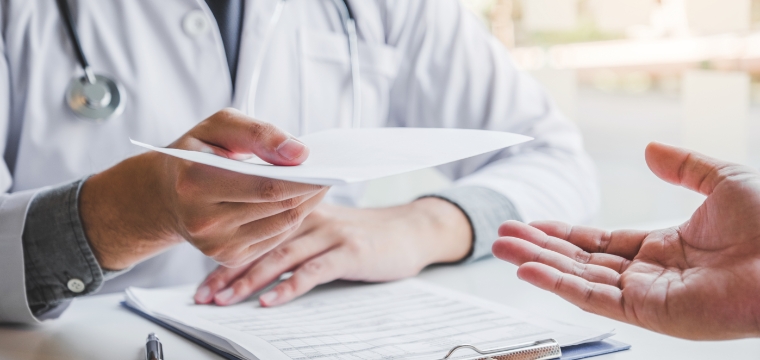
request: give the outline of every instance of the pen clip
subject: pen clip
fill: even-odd
[[[471,360],[479,359],[504,360],[540,360],[559,359],[561,356],[561,349],[558,343],[552,339],[547,339],[533,342],[524,343],[506,347],[487,350],[481,350],[470,344],[464,344],[456,346],[450,350],[442,360],[448,359],[457,351],[463,349],[469,349],[474,351],[480,355],[466,359]]]

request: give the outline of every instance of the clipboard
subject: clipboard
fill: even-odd
[[[570,346],[561,347],[561,357],[548,359],[572,360],[583,359],[596,356],[630,349],[630,345],[610,339],[606,339],[602,341]],[[131,306],[124,301],[120,304],[128,310],[175,333],[193,343],[198,345],[227,360],[245,360],[235,355],[215,347],[165,322]],[[457,355],[455,360],[475,360],[491,358],[497,360],[525,360],[534,358],[496,358],[486,350],[486,356],[477,353],[472,356],[462,359]],[[496,349],[498,350],[510,349],[515,346],[511,346],[507,348]],[[517,347],[526,344],[518,344]]]
[[[451,349],[441,360],[446,360],[451,359],[454,354],[461,350],[468,349],[478,354],[461,359],[462,360],[548,360],[561,359],[562,353],[560,346],[553,338],[543,340],[525,343],[489,350],[481,350],[473,345],[467,344],[459,345]]]

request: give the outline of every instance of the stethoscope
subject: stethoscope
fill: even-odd
[[[80,118],[95,121],[106,120],[120,115],[124,108],[124,92],[119,83],[104,75],[94,74],[83,51],[77,31],[73,24],[73,17],[66,0],[56,0],[69,37],[74,45],[75,54],[84,72],[84,76],[73,78],[69,83],[66,91],[65,100],[71,110]]]
[[[64,21],[68,36],[73,44],[76,56],[84,72],[83,76],[74,78],[70,81],[66,91],[65,100],[71,110],[79,117],[86,120],[101,121],[117,117],[123,112],[125,100],[124,91],[118,82],[104,75],[94,74],[84,53],[80,41],[67,0],[57,0],[58,7]],[[359,63],[358,42],[356,22],[350,7],[348,0],[332,0],[340,14],[344,31],[347,35],[352,79],[352,127],[357,128],[361,126],[361,84]],[[261,50],[257,57],[247,98],[246,107],[243,111],[253,117],[255,113],[255,101],[265,53],[271,41],[273,31],[278,23],[287,0],[279,0],[268,26]],[[305,124],[300,125],[301,134],[305,133]]]

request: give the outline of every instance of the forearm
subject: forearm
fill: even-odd
[[[451,213],[445,218],[441,217],[443,222],[459,223],[450,221],[456,217],[453,213],[458,213],[458,217],[463,217],[466,221],[465,227],[469,233],[466,237],[458,234],[458,243],[467,245],[467,252],[453,261],[473,261],[491,254],[491,246],[498,236],[498,228],[505,220],[520,220],[520,216],[511,202],[503,195],[488,188],[482,187],[453,187],[421,198],[418,202],[428,199],[436,199],[442,208],[450,209]],[[463,228],[462,224],[457,227]]]
[[[36,317],[48,316],[72,298],[89,294],[97,291],[105,279],[162,250],[167,246],[144,246],[148,241],[135,241],[129,236],[135,232],[125,231],[124,218],[116,219],[115,207],[133,205],[127,199],[134,201],[134,188],[144,189],[147,184],[132,184],[137,186],[131,188],[123,183],[123,171],[139,171],[131,167],[118,166],[92,177],[40,192],[29,205],[22,238],[26,289],[28,305]],[[108,194],[102,191],[103,182],[122,190]],[[145,203],[145,209],[151,208]]]
[[[457,206],[446,200],[432,197],[418,199],[407,206],[413,215],[409,217],[419,230],[410,237],[419,244],[418,250],[422,257],[423,264],[428,265],[438,263],[451,263],[460,261],[471,252],[473,241],[473,233],[467,215]]]
[[[500,224],[507,220],[520,220],[519,215],[510,201],[503,195],[484,187],[455,187],[422,197],[409,205],[415,214],[420,214],[413,221],[422,231],[414,236],[425,256],[424,264],[449,263],[464,261],[473,261],[491,254],[491,246],[498,236],[497,232]]]
[[[146,170],[145,162],[162,161],[162,154],[148,153],[127,159],[102,173],[94,175],[83,184],[79,200],[81,220],[85,236],[91,246],[95,257],[101,266],[106,269],[117,270],[125,269],[182,241],[181,237],[172,231],[172,222],[165,216],[170,212],[160,207],[161,202],[142,202],[143,199],[156,199],[160,197],[161,188],[155,176]]]
[[[115,210],[130,207],[140,209],[135,192],[149,189],[148,184],[124,184],[125,172],[136,172],[140,169],[129,164],[137,161],[133,158],[104,172],[85,179],[40,192],[29,205],[22,239],[27,301],[35,317],[48,316],[58,307],[72,298],[89,294],[98,290],[105,279],[170,246],[171,242],[148,241],[147,236],[135,240],[135,231],[129,231],[126,225],[130,219],[128,214],[150,212],[150,204],[143,204],[144,211],[122,212]],[[138,176],[138,179],[149,179],[149,176]]]

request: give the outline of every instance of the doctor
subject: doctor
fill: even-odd
[[[71,0],[58,7],[50,0],[4,0],[0,2],[3,56],[0,61],[0,139],[4,162],[0,168],[0,184],[6,193],[0,197],[0,321],[32,323],[59,315],[71,299],[98,291],[118,291],[127,286],[158,286],[198,282],[220,264],[199,289],[196,302],[234,303],[285,271],[295,270],[292,279],[261,299],[266,306],[283,303],[320,283],[338,278],[379,281],[414,275],[430,263],[470,261],[488,254],[499,224],[506,218],[523,220],[552,219],[582,223],[595,211],[597,195],[591,165],[576,129],[559,113],[534,80],[515,69],[505,49],[456,0],[354,1],[312,0],[209,0],[121,1]],[[239,158],[255,154],[276,164],[295,165],[306,159],[309,151],[292,136],[349,126],[462,127],[518,132],[537,138],[528,144],[440,168],[456,181],[453,187],[400,207],[368,210],[353,209],[362,187],[323,188],[231,174],[141,151],[129,143],[129,138]],[[69,31],[65,8],[72,13]]]

